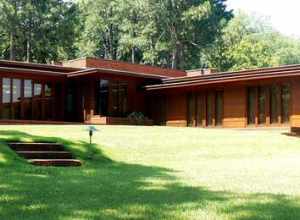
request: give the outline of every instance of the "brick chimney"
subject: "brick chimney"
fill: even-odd
[[[217,69],[213,68],[208,68],[210,69],[197,69],[185,71],[187,72],[187,76],[194,76],[209,75],[214,74],[218,72]]]

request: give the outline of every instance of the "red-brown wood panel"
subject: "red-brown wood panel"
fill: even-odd
[[[232,128],[237,127],[246,127],[247,125],[247,120],[246,116],[247,104],[246,88],[244,87],[237,87],[235,88],[225,88],[224,93],[224,115],[223,126],[226,127]]]
[[[169,126],[187,126],[187,98],[186,93],[182,93],[178,94],[169,94],[166,96],[168,101],[167,102],[167,111],[166,118],[168,127]]]

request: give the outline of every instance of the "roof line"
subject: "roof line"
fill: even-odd
[[[0,72],[10,72],[25,73],[42,74],[50,76],[55,76],[66,77],[67,75],[66,73],[51,71],[40,70],[30,69],[18,68],[4,67],[0,67]]]
[[[246,70],[230,72],[222,72],[204,75],[193,76],[187,77],[179,77],[167,79],[163,79],[164,83],[179,82],[190,81],[198,79],[205,79],[216,78],[225,77],[229,75],[236,75],[234,76],[241,75],[259,74],[263,74],[275,72],[278,73],[287,71],[292,70],[300,70],[300,65],[285,65],[287,66],[275,67],[266,68],[258,69]]]
[[[139,77],[143,78],[162,79],[167,78],[167,76],[158,75],[154,74],[139,73],[137,72],[125,71],[112,69],[104,68],[91,68],[83,70],[82,70],[70,73],[70,74],[66,77],[71,78],[77,77],[94,73],[97,73],[101,71],[113,74],[118,74],[122,73],[124,75]]]
[[[194,80],[178,82],[172,82],[159,84],[155,85],[151,85],[145,86],[145,89],[149,91],[152,90],[157,90],[170,88],[174,88],[192,86],[203,85],[224,83],[240,81],[247,81],[261,79],[278,78],[285,77],[300,76],[300,70],[296,70],[298,71],[283,71],[282,74],[278,74],[278,72],[272,72],[264,74],[259,73],[241,74],[231,74],[226,77],[203,78],[199,78]]]
[[[61,65],[44,64],[35,63],[19,61],[1,60],[0,59],[0,64],[12,65],[19,66],[35,68],[44,68],[57,70],[68,71],[73,71],[81,69],[79,68],[69,67],[59,66]]]

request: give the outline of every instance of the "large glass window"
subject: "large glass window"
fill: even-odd
[[[207,126],[212,126],[213,124],[214,106],[214,95],[213,93],[209,93],[207,96],[207,111],[206,118]]]
[[[1,98],[2,102],[0,108],[1,112],[0,117],[3,119],[17,119],[32,120],[30,119],[39,120],[45,120],[52,119],[53,113],[53,107],[54,103],[52,95],[52,83],[33,83],[33,81],[29,79],[20,79],[2,78],[2,96]],[[47,99],[43,99],[43,97],[47,97]],[[45,92],[42,91],[45,89]]]
[[[288,85],[283,85],[282,88],[282,94],[281,96],[282,100],[281,104],[282,112],[282,122],[284,123],[288,123],[290,120],[290,97],[291,99],[290,86]]]
[[[38,83],[35,83],[34,86],[34,96],[41,96],[42,94],[42,84]]]
[[[21,98],[21,80],[19,79],[13,79],[12,93],[12,114],[13,112],[12,117],[14,119],[21,119],[21,104],[20,106]]]
[[[4,119],[10,119],[11,117],[11,104],[10,106],[11,100],[11,79],[9,78],[3,78],[2,81],[2,105],[1,118]]]
[[[32,96],[32,81],[30,80],[24,80],[24,97],[27,98],[31,98]]]
[[[278,123],[279,121],[279,117],[278,119],[279,113],[279,93],[280,91],[278,86],[275,85],[271,87],[270,94],[270,115],[271,123]]]
[[[264,87],[259,87],[258,90],[258,105],[259,117],[258,115],[259,124],[265,124],[266,122],[266,88]]]
[[[21,80],[19,79],[13,79],[13,102],[20,102],[21,96]]]
[[[9,78],[3,78],[2,81],[2,103],[10,103],[11,99],[11,79]]]
[[[108,112],[108,107],[109,89],[109,81],[107,80],[101,80],[97,82],[97,94],[96,109],[96,113],[103,116],[107,116]]]
[[[256,88],[249,88],[248,91],[248,99],[247,103],[248,107],[247,114],[248,112],[248,124],[250,125],[255,124],[256,112]]]
[[[46,83],[45,86],[45,96],[48,97],[52,96],[52,85],[50,83]]]
[[[23,108],[23,119],[27,119],[28,120],[32,119],[32,97],[33,87],[32,80],[24,80],[24,91]]]
[[[223,92],[216,92],[216,105],[215,109],[216,113],[215,112],[216,118],[216,124],[217,126],[221,126],[223,122]]]
[[[195,125],[195,114],[196,102],[195,95],[193,94],[188,94],[188,126],[191,127]]]
[[[111,102],[112,106],[112,116],[119,117],[121,117],[126,116],[127,112],[127,89],[127,83],[114,81],[116,82],[111,82],[111,98],[112,98]]]

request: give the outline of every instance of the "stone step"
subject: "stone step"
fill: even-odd
[[[26,159],[72,159],[73,157],[71,153],[66,151],[16,151],[18,155],[25,158]]]
[[[27,161],[33,165],[44,166],[81,166],[82,164],[80,160],[70,159],[32,159]]]
[[[64,149],[63,145],[56,143],[9,143],[7,144],[11,147],[10,148],[16,151],[64,151]]]

